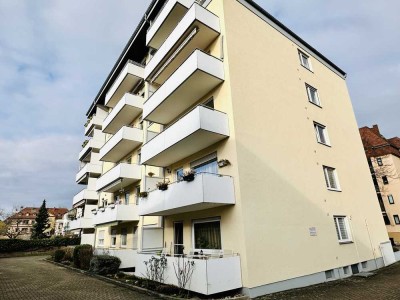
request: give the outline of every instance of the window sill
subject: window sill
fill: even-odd
[[[343,191],[339,189],[327,188],[329,191],[337,192],[341,192]]]
[[[310,72],[314,74],[314,71],[311,69],[301,64],[302,67]]]
[[[322,109],[322,106],[319,104],[317,104],[311,101],[308,102],[312,104],[313,104],[313,105]]]
[[[355,242],[351,241],[339,241],[339,244],[342,245],[348,244],[352,244]]]
[[[319,141],[316,141],[320,144],[326,146],[330,148],[331,148],[333,147],[329,144],[324,143]]]

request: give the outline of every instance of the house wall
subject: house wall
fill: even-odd
[[[242,245],[246,259],[242,261],[242,276],[244,286],[250,288],[310,274],[380,257],[379,244],[388,240],[363,149],[345,80],[323,64],[304,48],[287,38],[237,1],[224,0],[224,19],[227,54],[225,61],[229,68],[229,75],[224,85],[230,80],[237,159],[232,159],[239,172],[239,185],[235,186],[240,205],[235,207],[235,211],[240,209],[242,218],[238,220],[243,227],[244,239],[236,238],[237,243]],[[333,215],[345,215],[349,217],[353,240],[351,244],[339,244],[333,220]],[[336,168],[342,192],[335,192],[327,190],[323,173],[323,165]],[[313,124],[314,120],[327,127],[332,146],[328,147],[317,143]],[[322,109],[308,101],[305,82],[317,88],[322,104]],[[298,48],[310,55],[313,69],[313,73],[300,65]],[[316,227],[317,236],[310,236],[309,227]],[[240,27],[237,19],[240,15]],[[210,8],[216,1],[211,1]]]

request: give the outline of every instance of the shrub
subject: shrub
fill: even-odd
[[[93,256],[93,257],[90,262],[90,272],[101,275],[115,274],[118,272],[120,264],[121,264],[121,260],[117,257],[106,255],[99,255],[97,256]]]
[[[72,262],[73,260],[73,255],[74,247],[68,247],[64,249],[65,251],[64,260],[67,261]]]
[[[54,261],[56,262],[60,262],[64,259],[65,253],[65,251],[63,250],[59,250],[61,249],[57,250],[54,253]]]
[[[167,285],[163,284],[156,287],[156,291],[157,291],[163,294],[172,295],[177,295],[181,294],[181,289],[179,287],[172,285]]]
[[[6,253],[26,251],[33,251],[52,248],[53,247],[60,247],[74,245],[79,245],[80,241],[80,238],[74,237],[73,238],[67,237],[52,239],[45,239],[41,240],[37,239],[33,240],[6,239],[0,239],[0,253]]]
[[[93,254],[93,250],[91,245],[87,244],[82,244],[84,245],[79,245],[74,248],[73,253],[73,262],[75,266],[75,267],[88,270],[90,266],[90,259],[92,258]]]

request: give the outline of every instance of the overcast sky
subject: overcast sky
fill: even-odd
[[[70,207],[74,195],[84,187],[75,184],[75,176],[78,170],[78,156],[84,136],[85,113],[142,16],[150,0],[87,0],[83,1],[53,0],[0,0],[0,180],[3,193],[0,199],[0,208],[11,209],[12,205],[39,206],[45,197],[49,207]],[[389,137],[400,135],[400,44],[400,17],[400,0],[374,0],[258,0],[259,4],[348,73],[348,84],[359,126],[379,124],[383,133]]]

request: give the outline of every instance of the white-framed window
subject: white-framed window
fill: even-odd
[[[129,204],[130,193],[125,193],[124,198],[124,203],[122,204],[126,205],[130,205]]]
[[[324,175],[325,177],[326,185],[329,190],[334,190],[339,191],[340,189],[340,187],[337,174],[336,169],[331,167],[325,166],[323,166]]]
[[[104,246],[104,242],[105,230],[100,230],[98,233],[98,246]]]
[[[376,159],[378,166],[383,166],[383,162],[381,157],[380,157],[376,158]]]
[[[306,54],[303,52],[299,50],[298,53],[299,53],[299,57],[301,65],[311,71],[312,71],[310,57]]]
[[[314,127],[316,134],[317,141],[322,144],[330,146],[329,136],[328,135],[327,131],[326,126],[323,125],[318,123],[314,122]]]
[[[115,247],[116,245],[116,239],[117,231],[116,229],[112,229],[111,232],[111,247]]]
[[[351,237],[349,224],[348,219],[346,216],[334,216],[334,221],[338,239],[340,243],[352,242],[351,241]]]
[[[395,223],[395,224],[399,225],[400,223],[400,219],[398,215],[393,215],[393,216]]]
[[[307,84],[306,83],[306,88],[308,96],[309,102],[310,102],[318,106],[321,106],[321,102],[319,97],[318,90],[315,88]]]
[[[121,231],[121,247],[126,247],[127,245],[127,228],[122,228]]]
[[[197,174],[198,173],[207,173],[218,174],[218,172],[217,153],[215,152],[197,160],[190,163],[190,168],[195,170]]]
[[[389,204],[394,204],[394,199],[393,195],[389,194],[391,195],[388,195],[388,200]]]
[[[194,220],[192,223],[192,232],[193,248],[198,251],[203,250],[206,254],[208,250],[218,250],[222,249],[221,238],[221,233],[220,218],[211,218],[209,219]]]

